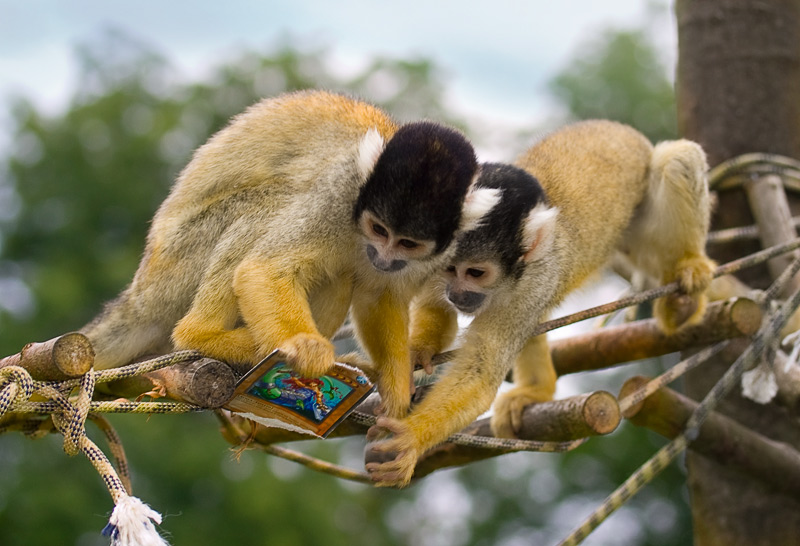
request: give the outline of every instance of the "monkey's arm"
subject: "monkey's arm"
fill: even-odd
[[[382,409],[385,415],[392,417],[402,417],[407,413],[410,402],[412,370],[408,346],[409,298],[386,289],[375,298],[367,291],[356,290],[353,297],[351,314],[359,342],[373,361],[374,369],[378,376],[378,387],[382,400]]]
[[[266,258],[256,257],[242,262],[236,269],[234,281],[234,290],[237,296],[240,313],[255,342],[258,355],[262,358],[278,347],[287,355],[290,364],[302,376],[317,377],[328,372],[334,364],[334,345],[320,333],[314,320],[308,300],[308,289],[313,277],[314,260],[305,259],[287,264],[283,258]]]
[[[313,260],[288,260],[284,257],[274,258],[251,254],[237,265],[228,286],[219,282],[204,284],[199,291],[191,309],[176,326],[173,336],[178,346],[196,349],[210,356],[230,362],[255,363],[277,348],[285,352],[291,365],[302,375],[312,377],[326,373],[334,364],[334,348],[330,341],[320,335],[313,319],[307,297],[307,286],[313,276]],[[240,317],[245,326],[235,326]]]
[[[443,299],[443,290],[439,285],[438,279],[430,280],[421,293],[416,296],[412,302],[411,309],[411,321],[409,341],[411,354],[411,362],[413,366],[421,365],[429,375],[433,372],[431,360],[434,355],[442,352],[450,346],[454,340],[458,329],[457,314],[453,306]]]
[[[378,486],[406,486],[411,479],[418,458],[429,449],[446,440],[449,435],[460,430],[490,408],[493,399],[511,364],[514,350],[498,332],[492,331],[478,339],[468,339],[447,371],[410,415],[404,419],[379,418],[377,425],[370,430],[369,439],[373,439],[388,431],[392,435],[369,444],[366,453],[366,469]]]

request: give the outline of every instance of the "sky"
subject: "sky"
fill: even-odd
[[[139,0],[131,2],[100,0],[0,0],[0,100],[12,93],[23,94],[48,111],[57,112],[76,88],[74,47],[110,27],[121,29],[162,51],[185,78],[201,77],[209,68],[247,48],[266,52],[290,36],[299,45],[323,46],[330,50],[334,63],[344,71],[357,69],[374,56],[428,57],[444,70],[448,103],[455,111],[497,126],[531,127],[553,107],[545,92],[545,82],[582,50],[588,40],[606,28],[640,27],[649,9],[658,9],[663,23],[653,30],[656,43],[663,44],[665,52],[675,50],[674,21],[664,4],[647,0],[562,0],[555,2],[512,0],[409,0],[397,1],[335,0],[293,0],[287,1],[219,0]]]

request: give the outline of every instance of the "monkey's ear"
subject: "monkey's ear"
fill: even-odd
[[[541,204],[539,204],[532,209],[525,220],[523,226],[523,235],[522,239],[523,249],[523,254],[521,258],[527,263],[542,257],[550,250],[553,242],[558,209]]]
[[[377,129],[373,127],[366,132],[359,143],[357,161],[359,172],[364,180],[368,178],[374,168],[377,161],[383,151],[385,146],[385,142],[382,136],[378,133]]]
[[[465,199],[462,211],[461,220],[459,228],[463,231],[469,231],[477,228],[483,219],[500,200],[502,191],[495,188],[473,187],[469,191]]]

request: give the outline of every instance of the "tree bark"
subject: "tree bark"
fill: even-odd
[[[800,0],[676,0],[679,42],[677,89],[679,127],[684,136],[700,143],[706,151],[711,166],[744,153],[764,152],[800,159]],[[690,451],[687,457],[696,545],[767,545],[795,543],[800,535],[800,510],[762,480],[733,471],[718,463]],[[775,404],[759,405],[733,394],[717,409],[759,433],[797,448],[800,443],[794,414]],[[717,209],[713,221],[715,229],[750,225],[755,221],[746,192],[742,187],[719,192]],[[699,399],[705,394],[738,355],[735,351],[726,351],[686,377],[686,391],[692,398]],[[723,263],[758,250],[758,242],[737,242],[713,246],[714,258]],[[772,278],[766,267],[747,269],[738,277],[753,288],[766,288]],[[767,211],[765,222],[773,222],[784,215]],[[791,196],[788,207],[796,214],[799,207],[796,197]]]

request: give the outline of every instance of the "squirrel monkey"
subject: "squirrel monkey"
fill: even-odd
[[[415,304],[411,339],[412,351],[424,366],[431,355],[443,351],[455,336],[455,309],[474,316],[454,361],[424,399],[402,420],[382,417],[369,433],[370,440],[387,431],[393,435],[367,445],[367,470],[378,485],[406,485],[410,480],[418,457],[489,409],[502,382],[513,364],[515,387],[497,398],[492,424],[495,435],[509,437],[519,430],[523,406],[553,398],[556,379],[545,336],[530,337],[532,331],[564,297],[605,264],[617,249],[623,249],[639,269],[664,283],[677,280],[684,294],[657,302],[654,311],[659,323],[667,332],[701,319],[707,301],[703,291],[712,280],[714,263],[704,253],[710,213],[705,154],[697,144],[684,140],[664,142],[653,147],[642,134],[627,126],[609,121],[588,121],[567,126],[540,141],[521,156],[515,165],[483,164],[477,185],[502,191],[500,202],[486,215],[482,225],[458,237],[454,256],[442,278],[430,283]]]
[[[493,192],[472,188],[478,166],[473,147],[459,132],[428,121],[399,126],[373,105],[323,91],[304,91],[263,100],[236,117],[196,152],[152,220],[143,257],[131,284],[82,330],[94,345],[98,370],[123,365],[144,355],[165,353],[175,349],[193,349],[226,362],[250,367],[278,347],[286,353],[291,365],[303,376],[320,376],[334,365],[334,346],[329,340],[351,311],[360,341],[372,358],[387,414],[401,416],[409,405],[408,303],[416,290],[438,267],[457,229],[472,227],[491,206]]]

